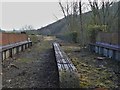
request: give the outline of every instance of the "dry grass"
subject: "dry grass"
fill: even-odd
[[[79,75],[80,85],[81,88],[92,88],[96,87],[109,88],[116,88],[120,87],[118,81],[119,75],[118,77],[116,73],[115,75],[115,72],[119,72],[120,70],[119,71],[119,67],[118,63],[120,63],[113,60],[106,59],[102,61],[100,61],[94,58],[98,57],[99,56],[86,50],[83,52],[79,51],[80,49],[78,45],[75,45],[77,46],[70,44],[72,45],[67,46],[67,45],[62,46],[65,51],[73,63],[76,67],[78,71]]]
[[[50,41],[55,40],[55,36],[44,36],[43,40],[44,38],[44,41]]]

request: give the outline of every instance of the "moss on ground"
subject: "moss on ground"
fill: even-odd
[[[119,68],[118,62],[119,63],[120,63],[120,62],[115,61],[113,60],[107,59],[100,61],[96,59],[95,58],[99,56],[99,55],[92,53],[88,52],[90,51],[79,52],[77,51],[76,53],[76,46],[78,45],[74,46],[76,45],[71,46],[73,45],[68,46],[64,44],[63,48],[75,66],[77,68],[80,78],[79,77],[80,83],[80,87],[83,88],[92,88],[96,87],[109,88],[115,88],[120,87],[120,86],[117,85],[119,84],[118,81],[119,75],[117,76],[118,75],[113,72],[117,71],[116,72],[120,71]],[[86,55],[82,56],[83,52]],[[79,48],[78,50],[80,50]],[[73,48],[70,48],[71,47]]]
[[[63,88],[80,88],[79,82],[79,78],[76,72],[62,71],[60,73],[60,87]]]

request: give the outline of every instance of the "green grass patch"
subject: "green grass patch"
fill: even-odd
[[[31,61],[31,59],[29,58],[19,58],[18,60],[19,62],[23,62],[26,63]]]

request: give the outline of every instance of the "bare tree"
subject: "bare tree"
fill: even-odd
[[[65,2],[63,6],[63,4],[60,0],[59,3],[61,9],[66,21],[67,25],[67,29],[69,29],[70,23],[70,16],[72,15],[71,10],[72,5],[70,5],[70,4],[67,0],[66,4]]]
[[[84,43],[83,30],[83,26],[82,13],[82,4],[81,0],[79,2],[79,10],[80,22],[80,29],[81,39],[81,43],[82,47],[84,47]]]
[[[72,34],[73,32],[75,36],[75,33],[77,33],[77,29],[78,29],[77,25],[78,25],[77,19],[78,13],[78,2],[77,1],[71,2],[66,1],[68,2],[65,3],[59,2],[59,4],[61,8],[63,14],[65,18],[67,26],[67,29],[71,31]],[[76,35],[77,35],[78,34],[76,34]],[[75,42],[76,42],[76,41],[75,40]]]
[[[92,19],[94,20],[94,24],[97,25],[106,25],[106,31],[110,31],[108,30],[110,29],[112,25],[111,25],[116,18],[119,8],[118,10],[116,10],[115,14],[111,13],[110,9],[111,11],[110,7],[111,9],[111,7],[115,2],[113,0],[109,0],[105,1],[107,0],[102,0],[102,1],[98,3],[98,0],[94,0],[93,2],[90,0],[88,0],[89,2],[90,7],[93,14],[93,18]]]
[[[23,26],[20,30],[24,30],[22,31],[29,30],[34,30],[33,26],[31,25],[27,25]]]

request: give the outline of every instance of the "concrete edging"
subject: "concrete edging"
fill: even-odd
[[[59,74],[59,80],[60,88],[79,88],[79,83],[80,85],[79,80],[79,79],[76,67],[74,66],[66,54],[62,49],[58,43],[54,42],[53,45],[53,47],[55,55],[57,66]]]

